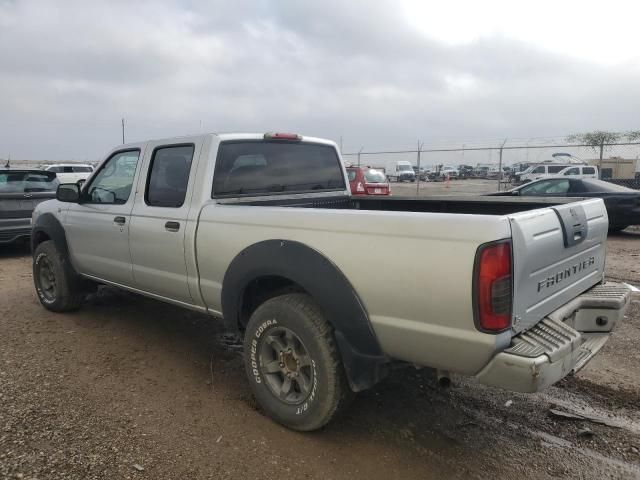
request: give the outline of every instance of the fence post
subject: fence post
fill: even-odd
[[[599,155],[598,178],[601,179],[602,177],[602,164],[603,160],[604,144],[604,140],[602,140],[599,146]]]
[[[417,171],[418,169],[416,176],[416,196],[419,196],[420,184],[420,176],[421,154],[421,150],[423,146],[420,142],[419,140],[418,142],[417,159]]]
[[[499,151],[499,162],[498,183],[498,191],[501,191],[502,169],[503,153],[503,148],[507,141],[507,139],[505,139],[501,145]]]

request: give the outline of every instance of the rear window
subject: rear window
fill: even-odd
[[[80,166],[74,166],[73,168],[72,166],[72,171],[76,173],[90,173],[93,171],[92,167]]]
[[[214,178],[212,196],[293,193],[312,191],[328,191],[343,190],[345,186],[343,171],[335,149],[329,145],[260,140],[254,141],[234,141],[222,142],[219,148]]]
[[[59,183],[54,172],[24,172],[16,171],[14,172],[4,172],[0,173],[0,192],[5,193],[23,193],[49,191],[55,191]]]
[[[365,183],[386,183],[386,178],[384,173],[378,170],[370,169],[364,172]]]

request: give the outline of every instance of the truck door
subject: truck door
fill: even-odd
[[[108,160],[104,162],[89,184],[83,188],[84,198],[80,204],[70,204],[66,214],[63,219],[67,239],[75,268],[82,273],[127,286],[133,286],[133,279],[128,237],[130,216],[134,200],[132,189],[135,181],[141,150],[137,148],[113,153]]]
[[[133,273],[137,288],[174,300],[191,304],[193,300],[189,292],[185,254],[185,232],[196,170],[195,164],[200,152],[201,143],[196,143],[149,146],[145,160],[145,176],[140,178],[138,192],[132,215],[130,230],[130,244],[133,266]]]

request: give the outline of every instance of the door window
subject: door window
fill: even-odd
[[[534,174],[540,173],[544,173],[545,171],[545,167],[543,166],[539,166],[535,168],[531,173],[536,173]]]
[[[565,168],[567,167],[563,166],[548,166],[548,173],[553,174],[559,173],[559,172]]]
[[[118,152],[105,162],[86,190],[86,203],[107,204],[122,204],[126,203],[130,195],[139,157],[139,150],[132,151]]]
[[[580,170],[578,167],[574,167],[567,170],[564,175],[578,175],[580,174]]]
[[[157,148],[154,152],[150,166],[145,197],[145,201],[149,206],[179,208],[184,204],[194,150],[194,145],[173,146]]]

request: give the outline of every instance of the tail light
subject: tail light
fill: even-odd
[[[356,189],[357,192],[365,192],[364,186],[363,186],[362,182],[358,182]]]
[[[512,265],[511,244],[510,240],[501,242],[485,244],[480,247],[476,255],[474,277],[474,300],[476,324],[480,330],[493,333],[508,329],[511,325],[512,303]]]

